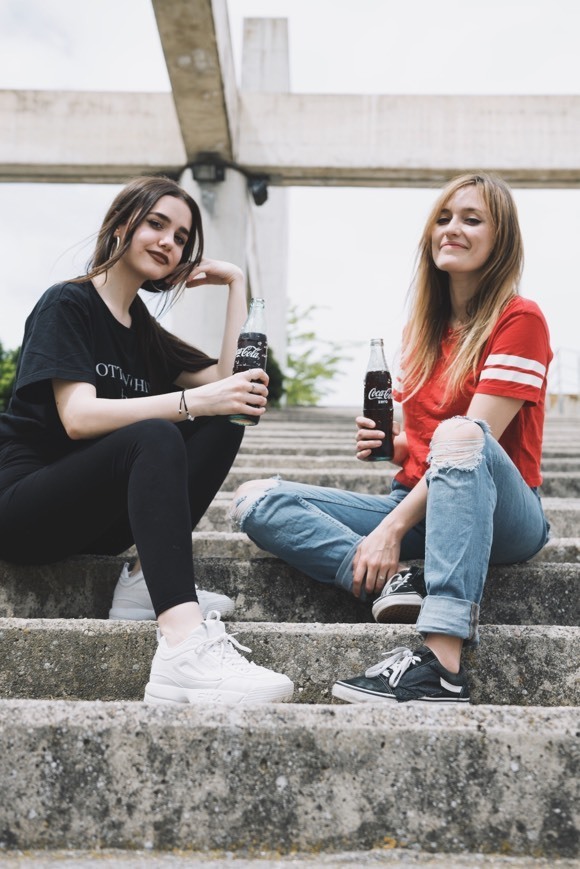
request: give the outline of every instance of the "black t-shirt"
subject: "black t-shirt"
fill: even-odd
[[[53,378],[91,383],[96,389],[97,397],[111,399],[141,397],[153,393],[147,377],[147,364],[140,346],[133,315],[131,327],[125,327],[114,317],[90,281],[80,283],[61,282],[46,290],[27,319],[17,370],[13,395],[6,413],[0,415],[0,468],[27,460],[44,464],[70,452],[86,441],[73,441],[67,435],[58,415],[51,382]],[[181,372],[176,370],[168,372],[167,384],[156,389],[157,393],[175,390],[174,381]],[[136,299],[130,311],[143,301]]]

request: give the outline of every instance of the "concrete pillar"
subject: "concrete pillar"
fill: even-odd
[[[226,169],[226,179],[222,182],[211,183],[207,182],[199,183],[194,180],[190,170],[186,171],[180,180],[181,185],[192,195],[201,209],[204,232],[204,252],[208,257],[232,262],[244,269],[246,261],[248,226],[248,198],[246,178],[234,170]],[[211,355],[218,356],[222,339],[227,297],[227,288],[210,286],[198,288],[186,289],[182,297],[161,320],[165,328]]]
[[[268,199],[261,207],[250,202],[249,212],[250,222],[248,237],[249,246],[247,259],[249,276],[253,295],[265,297],[269,340],[280,366],[285,367],[287,346],[287,322],[288,224],[288,194],[284,188],[269,186]],[[244,29],[241,88],[245,91],[282,93],[290,89],[288,33],[287,19],[252,18],[244,20]]]
[[[282,188],[268,188],[268,201],[260,206],[255,205],[248,192],[246,176],[234,169],[227,167],[225,181],[196,183],[188,169],[181,178],[181,183],[199,204],[202,214],[205,238],[205,251],[208,256],[233,262],[246,269],[252,296],[265,298],[269,342],[280,365],[284,368],[286,357],[287,269],[288,265],[288,213],[287,192]],[[287,23],[286,19],[250,19],[245,21],[242,86],[250,90],[276,91],[289,90],[289,74]],[[215,286],[185,291],[182,297],[161,321],[166,328],[211,355],[217,355],[221,344],[227,295],[225,290]]]

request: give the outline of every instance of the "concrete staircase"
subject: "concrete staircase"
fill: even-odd
[[[548,419],[545,449],[545,504],[555,538],[531,564],[491,569],[482,609],[481,648],[465,656],[471,674],[473,706],[461,709],[355,707],[332,702],[329,689],[337,677],[357,674],[393,646],[417,642],[411,627],[374,625],[369,608],[337,590],[320,587],[229,530],[227,510],[233,489],[243,480],[279,473],[289,479],[381,492],[391,472],[361,465],[353,459],[354,411],[316,410],[271,411],[258,427],[248,430],[236,464],[192,540],[199,585],[237,598],[236,622],[230,628],[258,662],[285,672],[296,682],[295,703],[254,709],[152,708],[140,703],[155,645],[154,623],[107,622],[106,616],[123,558],[79,558],[48,567],[20,568],[0,563],[0,849],[220,849],[233,853],[351,851],[379,848],[419,849],[430,854],[487,853],[555,859],[580,857],[580,804],[578,798],[580,755],[580,433],[575,420]]]

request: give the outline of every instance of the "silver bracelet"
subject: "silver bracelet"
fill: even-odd
[[[195,418],[190,413],[187,406],[185,398],[185,389],[182,389],[181,396],[179,406],[179,415],[185,413],[187,420],[193,422]]]

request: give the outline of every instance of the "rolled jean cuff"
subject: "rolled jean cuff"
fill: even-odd
[[[353,590],[353,560],[361,540],[354,543],[340,565],[337,572],[334,584],[352,594]],[[368,599],[363,587],[360,594],[359,600],[364,601]]]
[[[477,645],[479,641],[479,605],[466,600],[440,596],[428,595],[423,601],[416,627],[423,636],[430,633],[442,634],[460,637],[466,641],[466,645]]]

